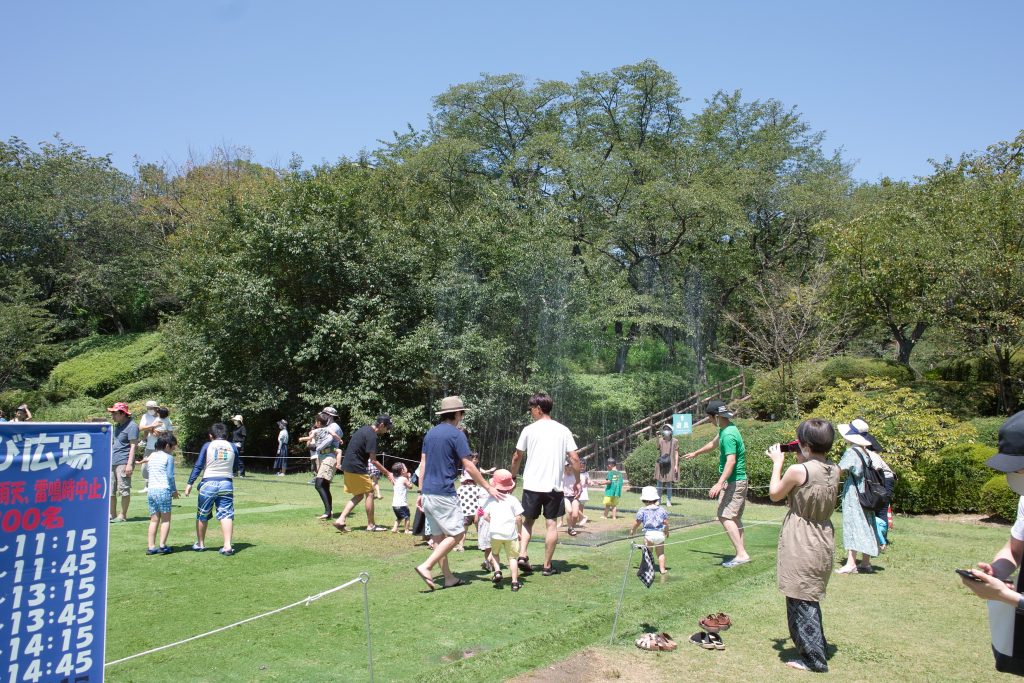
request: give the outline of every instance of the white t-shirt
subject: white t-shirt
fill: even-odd
[[[578,449],[573,437],[567,427],[552,419],[539,419],[524,428],[515,448],[526,453],[526,461],[523,472],[523,489],[541,493],[561,490],[563,472],[567,454]]]
[[[1010,531],[1012,537],[1017,540],[1024,541],[1024,495],[1018,501],[1017,517]]]
[[[140,419],[139,426],[140,431],[148,427],[152,427],[159,419],[155,414],[152,414],[147,411]],[[154,433],[149,433],[146,440],[146,450],[154,450],[157,437]]]
[[[405,476],[395,477],[394,484],[394,490],[393,494],[392,507],[398,508],[403,507],[408,507],[407,495],[410,487],[410,480]]]
[[[491,496],[487,497],[482,507],[485,513],[490,516],[489,525],[490,539],[495,540],[516,540],[518,536],[516,526],[516,518],[524,512],[523,508],[519,500],[513,494],[509,494],[501,502]]]

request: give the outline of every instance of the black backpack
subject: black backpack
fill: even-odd
[[[886,483],[886,479],[882,471],[872,466],[870,458],[865,458],[863,451],[854,448],[860,458],[863,466],[862,478],[863,482],[863,490],[858,490],[858,496],[861,506],[866,510],[877,510],[887,507],[892,501],[892,491]]]

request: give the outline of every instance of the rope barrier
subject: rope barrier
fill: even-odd
[[[109,662],[104,663],[106,668],[151,654],[204,638],[259,619],[276,614],[301,605],[307,606],[313,602],[358,583],[362,583],[364,591],[364,607],[367,635],[370,680],[373,681],[372,655],[367,584],[370,578],[368,572],[361,572],[359,576],[343,584],[279,608],[235,622],[231,624],[169,644],[164,645]]]

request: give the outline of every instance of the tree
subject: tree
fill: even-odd
[[[862,329],[880,321],[897,345],[896,360],[909,367],[912,351],[924,333],[940,315],[933,292],[941,273],[934,232],[929,229],[931,219],[922,201],[921,190],[908,184],[885,181],[877,186],[862,186],[854,195],[849,216],[822,222],[817,229],[828,246],[832,266],[836,273],[831,282],[833,304],[843,308]]]
[[[933,225],[941,248],[942,280],[935,296],[949,313],[949,322],[968,347],[987,349],[995,362],[998,375],[999,408],[1007,413],[1015,412],[1019,405],[1019,384],[1013,368],[1013,358],[1024,346],[1024,130],[1015,139],[991,145],[985,153],[965,155],[957,162],[949,160],[938,166],[923,188],[936,219]]]

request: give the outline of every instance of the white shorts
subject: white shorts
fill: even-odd
[[[666,537],[664,531],[652,530],[647,530],[644,535],[645,541],[653,545],[659,545],[664,544]]]

